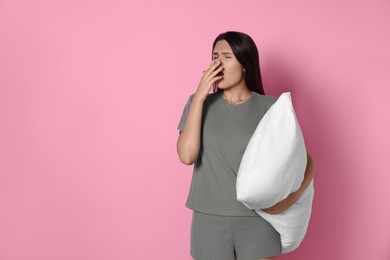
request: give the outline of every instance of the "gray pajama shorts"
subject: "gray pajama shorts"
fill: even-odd
[[[191,229],[190,245],[191,255],[195,260],[254,260],[279,255],[281,252],[280,234],[265,220],[260,216],[226,216],[214,215],[193,211]]]

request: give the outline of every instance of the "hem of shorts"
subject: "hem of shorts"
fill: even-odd
[[[275,250],[275,252],[268,252],[259,256],[260,255],[253,255],[247,258],[260,259],[274,257],[275,257],[279,256],[283,254],[282,251],[282,247],[280,243],[280,247],[279,250]]]
[[[207,256],[194,254],[190,249],[190,255],[193,259],[197,260],[198,259],[215,259],[216,256],[215,255],[213,256]],[[225,259],[225,257],[222,258]],[[232,258],[234,257],[233,255]],[[220,258],[219,256],[218,258]],[[256,259],[255,257],[254,259]]]
[[[265,254],[260,256],[258,255],[253,255],[247,258],[257,259],[261,259],[265,258],[276,257],[281,255],[281,252],[278,252],[274,254]]]
[[[219,210],[204,208],[199,208],[195,207],[189,203],[187,202],[185,206],[190,209],[194,211],[200,212],[208,214],[226,216],[233,216],[256,217],[261,216],[254,210],[248,210],[253,212],[252,214],[247,212],[237,211],[227,211]]]

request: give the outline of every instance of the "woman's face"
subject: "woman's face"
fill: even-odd
[[[245,84],[245,81],[243,67],[235,57],[231,48],[227,41],[223,40],[217,42],[213,50],[212,59],[219,59],[222,63],[223,69],[222,71],[224,75],[223,78],[217,81],[217,86],[221,89],[225,89],[233,87],[241,84]]]

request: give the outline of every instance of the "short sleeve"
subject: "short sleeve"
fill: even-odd
[[[185,106],[179,123],[177,129],[181,132],[183,130],[188,114],[192,101],[194,94],[192,94],[188,99],[188,100]]]
[[[266,96],[268,99],[268,103],[267,110],[268,112],[269,108],[271,108],[277,100],[279,98],[272,96]]]

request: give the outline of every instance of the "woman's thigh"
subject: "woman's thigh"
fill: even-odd
[[[279,233],[267,222],[261,216],[247,217],[217,216],[194,211],[191,226],[191,255],[196,260],[250,260],[260,259],[274,256],[280,254],[281,248]]]
[[[194,211],[192,216],[191,233],[191,256],[196,260],[235,260],[234,248],[232,236],[229,219],[228,217],[207,214]]]
[[[236,217],[232,218],[233,241],[235,249],[237,260],[247,260],[264,259],[276,256],[281,253],[281,245],[280,234],[265,220],[260,216],[249,217]]]

